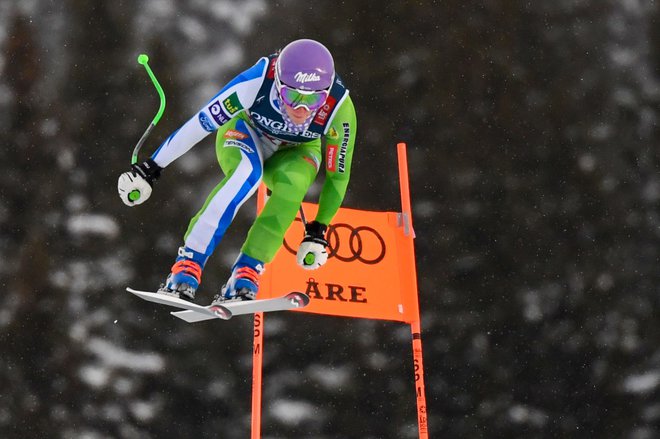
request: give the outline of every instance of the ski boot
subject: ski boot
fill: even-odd
[[[202,254],[190,249],[186,247],[180,247],[178,251],[178,255],[169,275],[168,276],[165,283],[157,292],[170,295],[189,301],[194,301],[196,291],[201,281],[202,271],[206,261],[206,257]]]
[[[259,277],[265,269],[262,262],[245,254],[241,253],[232,267],[232,272],[230,277],[226,284],[221,288],[221,293],[215,296],[213,304],[229,301],[248,300],[254,300],[258,291],[258,285]]]

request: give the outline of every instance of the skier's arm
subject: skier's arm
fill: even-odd
[[[357,126],[355,109],[349,95],[343,101],[326,132],[326,177],[321,192],[318,211],[316,221],[325,225],[329,224],[341,205],[343,201],[349,181]]]
[[[153,154],[151,158],[160,168],[164,168],[191,149],[197,143],[236,116],[245,109],[252,105],[261,85],[268,66],[268,58],[261,58],[254,66],[238,75],[231,81],[199,111],[166,139]]]
[[[135,206],[144,202],[151,196],[153,182],[160,175],[160,171],[182,155],[210,133],[215,131],[245,109],[251,106],[261,85],[268,66],[268,58],[261,58],[254,66],[238,75],[219,92],[216,96],[181,127],[167,138],[150,158],[140,164],[134,164],[131,170],[120,175],[118,182],[118,193],[123,202],[129,206]]]
[[[305,224],[305,236],[299,247],[297,254],[297,263],[302,267],[309,270],[315,270],[326,263],[328,256],[326,248],[328,243],[325,237],[328,225],[342,204],[349,180],[356,132],[356,116],[354,107],[349,95],[346,95],[332,120],[327,128],[325,136],[326,150],[326,176],[319,200],[319,208],[315,220]]]

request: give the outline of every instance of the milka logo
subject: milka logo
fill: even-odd
[[[295,81],[297,82],[304,83],[302,84],[309,82],[317,82],[321,79],[319,75],[315,73],[307,73],[297,72],[294,77]]]

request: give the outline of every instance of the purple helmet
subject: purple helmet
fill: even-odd
[[[327,90],[333,83],[335,74],[333,57],[326,47],[317,41],[309,39],[301,39],[289,43],[281,52],[276,62],[275,74],[279,81],[283,84],[296,89],[308,91]]]

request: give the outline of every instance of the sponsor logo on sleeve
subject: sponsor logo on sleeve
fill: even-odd
[[[330,144],[326,146],[326,162],[327,170],[332,172],[336,172],[336,158],[338,147],[338,145],[330,145]]]
[[[228,97],[223,101],[223,105],[226,111],[229,115],[233,115],[239,111],[243,109],[243,107],[241,104],[236,92],[234,92]]]
[[[337,131],[334,127],[331,127],[328,132],[328,138],[332,139],[333,140],[337,140],[339,139],[339,135]]]
[[[344,173],[346,169],[346,157],[350,135],[350,124],[346,122],[342,123],[343,131],[343,137],[341,145],[339,149],[339,153],[337,159],[338,164],[337,168],[339,173]]]
[[[230,117],[225,113],[222,105],[219,100],[211,104],[208,108],[209,112],[218,125],[223,125],[229,121]]]
[[[198,116],[198,119],[200,124],[204,130],[208,132],[212,132],[215,131],[215,126],[209,116],[203,111],[201,111]]]
[[[324,125],[337,102],[336,98],[332,96],[328,96],[325,104],[319,109],[313,122],[319,125]]]

